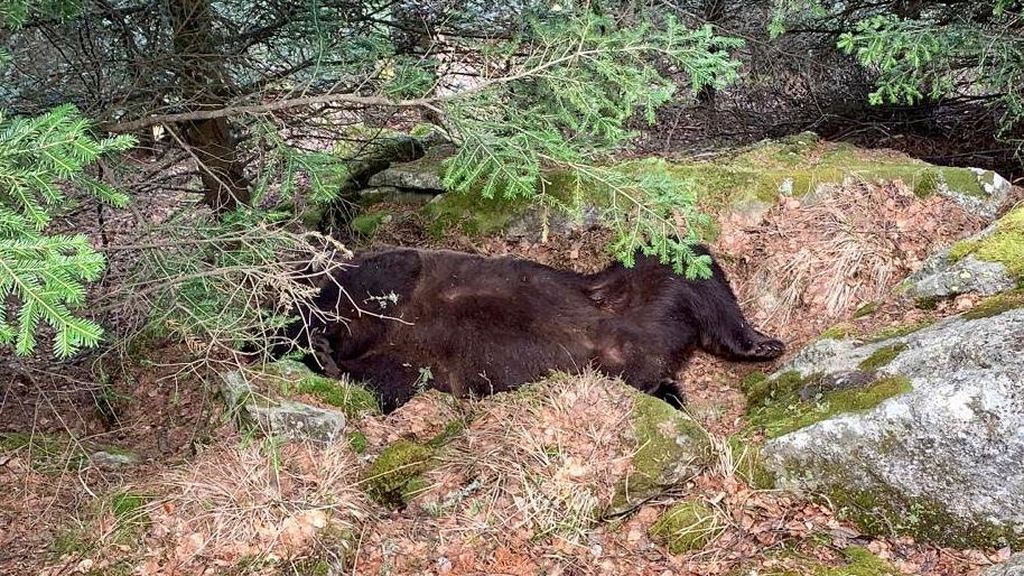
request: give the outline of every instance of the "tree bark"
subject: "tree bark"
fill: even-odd
[[[230,96],[230,80],[214,34],[209,0],[168,0],[174,50],[173,67],[184,100],[195,111],[224,108]],[[250,182],[245,175],[231,127],[226,117],[188,121],[182,124],[182,137],[198,161],[204,190],[203,201],[217,212],[223,212],[251,202]]]

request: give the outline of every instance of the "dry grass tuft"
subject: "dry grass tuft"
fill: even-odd
[[[429,476],[436,487],[421,498],[420,505],[431,515],[453,513],[461,523],[483,533],[513,535],[534,541],[553,535],[570,542],[580,542],[594,527],[603,507],[611,500],[615,483],[629,469],[632,445],[629,415],[633,399],[626,388],[590,371],[582,376],[557,376],[512,395],[501,395],[479,405],[480,413],[464,436],[445,452],[443,464]]]
[[[949,201],[937,196],[922,201],[900,182],[883,185],[861,182],[849,182],[841,186],[828,186],[818,191],[816,199],[785,199],[768,213],[764,225],[754,236],[735,243],[751,245],[739,247],[753,267],[743,275],[751,280],[745,283],[770,326],[784,326],[805,310],[812,310],[830,319],[844,316],[863,303],[881,299],[923,259],[931,249],[977,227],[978,223],[961,210],[951,209]]]
[[[155,497],[147,509],[151,524],[145,537],[148,556],[144,565],[161,570],[179,569],[198,563],[231,566],[246,558],[301,558],[311,554],[324,537],[338,542],[355,533],[355,525],[367,515],[362,493],[356,485],[358,469],[350,450],[342,445],[321,447],[303,444],[276,445],[265,443],[211,449],[190,464],[170,471],[146,486],[146,491]]]

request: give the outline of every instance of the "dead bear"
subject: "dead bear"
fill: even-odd
[[[305,363],[329,375],[349,374],[375,391],[386,414],[409,400],[420,387],[431,387],[460,396],[481,396],[509,390],[543,377],[553,370],[573,372],[591,366],[608,375],[622,377],[628,384],[680,406],[674,378],[695,348],[734,360],[765,361],[782,355],[785,344],[754,329],[744,317],[722,269],[712,260],[712,278],[690,281],[653,258],[638,254],[634,268],[615,264],[596,274],[583,275],[513,258],[491,258],[450,251],[403,248],[360,255],[324,282],[315,306],[347,318],[348,322],[324,322],[308,309],[301,314],[304,321],[289,328],[289,338],[309,338],[319,352]],[[701,245],[696,252],[709,254]]]

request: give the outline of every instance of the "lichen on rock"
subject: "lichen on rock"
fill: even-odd
[[[1024,541],[1024,478],[1011,473],[1024,459],[1024,405],[1019,394],[1024,384],[1024,310],[1018,307],[1024,300],[1002,297],[975,313],[949,318],[881,342],[819,340],[804,350],[776,374],[746,386],[762,402],[751,406],[751,422],[763,425],[769,438],[763,449],[766,464],[775,476],[777,487],[798,489],[825,496],[868,533],[903,533],[944,544],[999,547]],[[875,399],[808,424],[801,407],[779,406],[778,400],[809,379],[821,382],[859,371],[877,374]],[[850,391],[824,392],[822,398]]]
[[[251,380],[239,370],[222,374],[222,389],[228,409],[242,430],[261,433],[291,440],[305,440],[324,443],[335,442],[345,430],[346,416],[342,411],[322,408],[280,397],[278,392]]]

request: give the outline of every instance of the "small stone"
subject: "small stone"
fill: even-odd
[[[139,459],[136,455],[128,452],[118,451],[111,451],[101,450],[93,453],[90,457],[93,463],[100,467],[111,469],[118,468],[124,466],[138,463]]]

